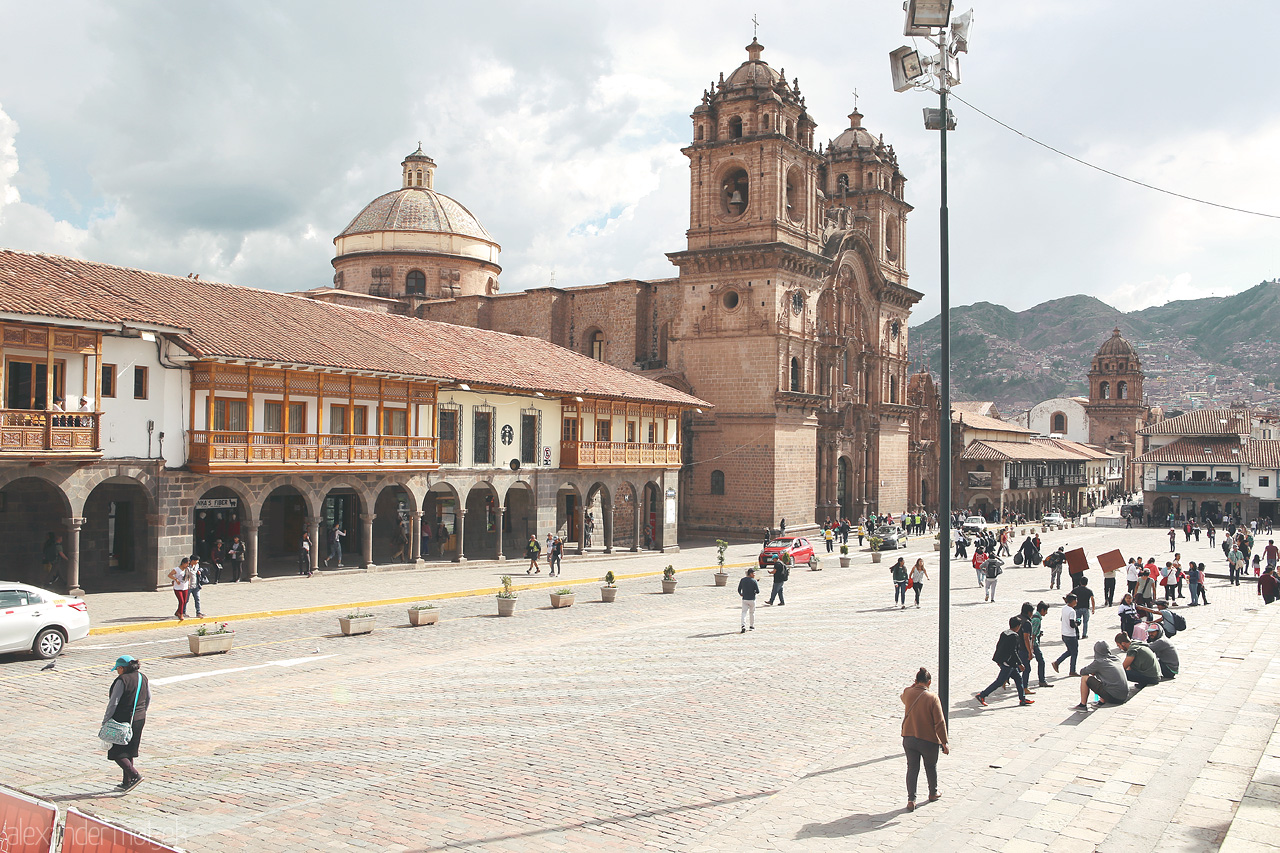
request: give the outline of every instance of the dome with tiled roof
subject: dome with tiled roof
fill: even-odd
[[[724,80],[724,88],[743,88],[753,86],[770,87],[779,82],[785,82],[780,72],[774,69],[760,58],[763,48],[754,37],[753,42],[746,47],[750,58],[741,65]]]
[[[838,150],[843,149],[866,148],[870,149],[882,144],[871,132],[862,127],[861,121],[864,116],[855,108],[854,112],[849,115],[850,126],[829,143],[829,148]]]
[[[417,231],[456,234],[492,241],[492,237],[471,212],[454,199],[425,187],[405,187],[380,196],[364,208],[338,236],[343,237],[354,234],[385,231]]]
[[[1122,336],[1118,327],[1113,330],[1113,336],[1103,343],[1097,353],[1098,356],[1136,356],[1136,352],[1130,343]]]

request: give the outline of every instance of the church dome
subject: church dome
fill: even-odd
[[[880,144],[878,139],[874,136],[861,125],[862,114],[855,109],[849,116],[851,126],[830,142],[829,148],[839,150],[849,150],[857,148],[864,148],[871,149],[876,147]]]
[[[452,234],[493,242],[493,237],[466,208],[454,199],[426,187],[414,186],[401,188],[378,197],[364,208],[338,236],[341,238],[357,234],[401,231]]]
[[[771,87],[783,79],[779,71],[775,70],[760,58],[763,48],[754,37],[752,44],[746,47],[750,58],[741,65],[725,79],[725,88]]]
[[[1112,337],[1103,343],[1097,353],[1098,356],[1128,356],[1132,357],[1136,356],[1136,352],[1130,343],[1122,336],[1119,328],[1114,328]]]

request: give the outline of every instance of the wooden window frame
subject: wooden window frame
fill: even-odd
[[[149,400],[149,367],[144,365],[135,365],[133,369],[134,373],[133,378],[134,392],[132,397],[136,400]],[[139,379],[141,379],[142,393],[138,394]]]
[[[100,365],[101,385],[100,397],[105,398],[115,398],[117,393],[117,378],[116,374],[117,368],[117,364],[110,364],[104,363]]]

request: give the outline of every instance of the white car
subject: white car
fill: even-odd
[[[0,582],[0,653],[30,651],[44,659],[53,658],[61,654],[67,642],[81,639],[88,635],[91,624],[84,599],[13,582]]]
[[[980,516],[972,516],[966,518],[962,525],[962,531],[967,533],[974,534],[984,531],[988,525],[984,518]]]
[[[1042,520],[1042,525],[1047,526],[1051,525],[1058,526],[1062,526],[1066,523],[1064,517],[1059,513],[1049,513],[1044,516]]]

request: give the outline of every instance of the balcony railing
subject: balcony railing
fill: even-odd
[[[681,465],[681,446],[677,444],[650,444],[630,442],[561,441],[560,467],[565,468],[585,468],[623,466],[634,466],[675,467]]]
[[[8,456],[50,455],[57,456],[100,457],[101,453],[99,439],[100,412],[73,412],[69,413],[5,409],[0,411],[0,454]]]
[[[1239,494],[1241,490],[1240,481],[1229,481],[1207,480],[1192,481],[1188,480],[1180,481],[1158,480],[1156,486],[1156,492],[1192,494]]]
[[[437,464],[436,439],[431,437],[352,435],[325,435],[227,431],[192,431],[188,462],[193,467],[207,470],[212,468],[297,467],[311,465],[319,467],[399,467],[434,468]]]

